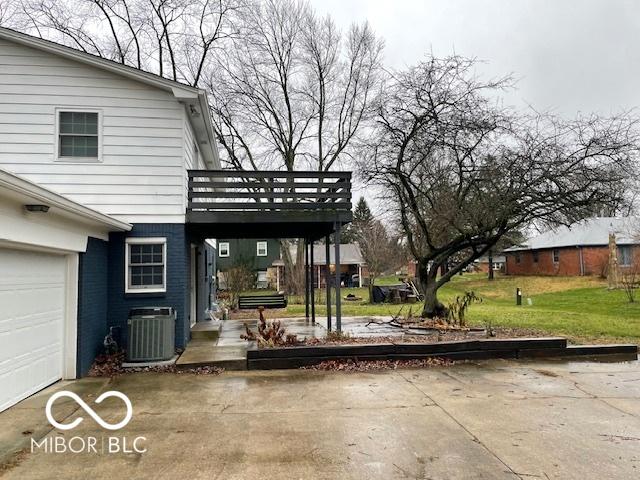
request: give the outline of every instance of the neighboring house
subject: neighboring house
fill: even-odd
[[[623,268],[631,266],[636,261],[640,261],[640,242],[637,235],[640,225],[639,219],[635,218],[597,217],[573,224],[569,227],[563,226],[530,239],[523,245],[511,247],[504,252],[506,259],[506,273],[510,275],[565,275],[569,276],[590,275],[606,275],[609,259],[609,233],[615,234],[618,253],[618,264]]]
[[[506,257],[503,255],[494,255],[491,260],[492,260],[491,265],[490,264],[488,256],[484,256],[474,261],[473,266],[476,271],[488,273],[491,266],[494,272],[505,273],[506,263]]]
[[[120,343],[126,345],[129,309],[144,306],[171,306],[177,310],[175,346],[182,349],[189,340],[191,324],[204,317],[212,294],[215,263],[214,244],[188,230],[185,214],[188,202],[187,169],[220,169],[205,91],[197,89],[37,38],[0,28],[0,170],[0,292],[0,322],[3,338],[0,356],[0,411],[57,379],[84,376],[98,353],[109,327],[114,327]]]
[[[360,250],[359,246],[354,243],[349,244],[340,244],[340,263],[341,281],[342,285],[349,287],[357,287],[366,285],[368,283],[369,275],[367,267]],[[322,244],[316,244],[313,250],[313,282],[316,287],[324,287],[326,283],[326,245]],[[284,262],[280,259],[273,262],[273,266],[277,267],[277,283],[279,284],[284,276]],[[330,246],[330,254],[329,258],[330,268],[330,273],[335,276],[335,247],[332,243]],[[297,245],[290,246],[290,253],[295,262]]]
[[[220,288],[225,289],[224,277],[223,273],[229,268],[240,265],[245,265],[255,273],[256,277],[256,288],[265,288],[269,287],[267,273],[275,260],[280,258],[280,241],[277,239],[218,239],[217,260],[217,275]]]

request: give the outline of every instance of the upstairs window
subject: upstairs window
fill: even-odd
[[[219,248],[218,253],[219,251],[219,257],[229,257],[229,243],[227,242],[220,242],[219,244]]]
[[[139,293],[162,292],[166,291],[166,238],[128,238],[126,241],[126,266],[127,276],[126,293]]]
[[[57,137],[57,158],[60,160],[75,160],[98,161],[100,156],[99,123],[99,112],[77,111],[58,111]]]
[[[553,263],[559,263],[560,259],[560,250],[558,249],[553,249],[552,254]]]
[[[263,257],[267,256],[267,242],[265,241],[260,241],[258,242],[257,243],[257,256]]]

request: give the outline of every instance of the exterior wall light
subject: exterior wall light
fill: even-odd
[[[38,204],[27,204],[26,206],[25,204],[25,209],[30,212],[40,212],[44,213],[48,212],[50,207],[48,205]]]

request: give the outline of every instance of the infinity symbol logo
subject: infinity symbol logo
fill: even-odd
[[[125,418],[117,424],[111,424],[105,421],[75,393],[68,391],[60,391],[51,396],[47,402],[45,411],[48,421],[56,428],[62,430],[69,430],[77,427],[83,421],[84,417],[79,417],[69,424],[62,424],[56,421],[53,417],[51,410],[53,403],[58,399],[62,397],[68,397],[72,399],[87,413],[102,427],[109,430],[117,430],[122,428],[128,424],[132,417],[133,411],[131,402],[127,396],[118,391],[107,391],[100,395],[95,401],[96,405],[100,403],[105,399],[111,397],[115,397],[119,398],[125,403],[127,410]]]

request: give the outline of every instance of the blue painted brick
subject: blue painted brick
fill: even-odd
[[[101,352],[104,338],[108,329],[107,325],[108,293],[107,287],[108,281],[108,258],[109,248],[108,243],[102,240],[90,237],[88,243],[86,252],[79,255],[78,317],[77,340],[77,376],[85,376],[96,356]]]
[[[131,308],[150,306],[170,306],[175,308],[177,313],[176,328],[176,348],[184,348],[189,339],[190,333],[190,296],[189,292],[190,274],[190,244],[184,224],[135,224],[130,232],[110,234],[109,240],[108,309],[108,325],[118,327],[118,335],[121,346],[126,347],[127,335],[127,319]],[[167,288],[165,293],[125,293],[125,241],[126,237],[165,237],[167,241]]]

